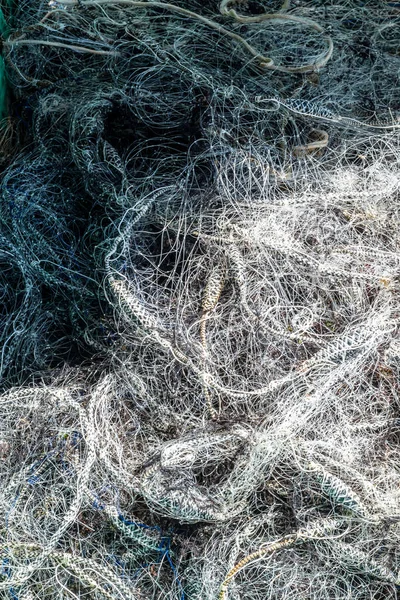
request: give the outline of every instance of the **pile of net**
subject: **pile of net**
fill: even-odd
[[[17,600],[388,600],[398,598],[400,587],[400,33],[400,6],[397,2],[372,1],[176,0],[176,4],[148,0],[19,0],[10,31],[3,32],[3,58],[13,96],[8,118],[4,118],[0,172],[0,598]]]

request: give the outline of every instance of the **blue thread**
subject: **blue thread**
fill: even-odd
[[[1,574],[9,578],[11,575],[11,568],[8,566],[6,565],[9,565],[9,560],[8,558],[4,558],[2,563]]]
[[[158,548],[158,552],[159,554],[157,563],[146,563],[142,565],[133,573],[132,578],[136,578],[142,570],[153,564],[160,564],[165,557],[174,576],[174,580],[177,584],[180,591],[180,600],[185,600],[185,592],[181,581],[178,575],[178,571],[173,562],[170,554],[171,550],[171,534],[163,535],[162,529],[158,526],[151,526],[126,519],[120,512],[117,517],[124,525],[128,526],[140,527],[140,528],[152,531],[157,531],[160,535],[160,540]],[[120,566],[124,571],[125,567],[115,556],[109,556],[114,560],[116,564]],[[104,509],[104,505],[100,505],[99,501],[95,500],[92,505],[100,510]]]
[[[112,564],[113,566],[118,568],[119,572],[119,576],[123,579],[127,579],[126,568],[127,563],[119,558],[114,554],[110,554],[106,556],[106,561]]]
[[[160,557],[159,561],[160,563],[165,556],[169,565],[174,576],[174,580],[178,585],[181,592],[180,596],[180,600],[185,600],[185,594],[183,586],[178,575],[178,572],[174,564],[170,555],[171,537],[170,535],[161,538],[159,547]]]
[[[94,500],[92,505],[95,509],[100,510],[104,510],[105,506],[104,504],[101,504],[99,500]]]
[[[28,484],[33,486],[34,485],[39,481],[39,476],[35,475],[32,475],[27,481]]]
[[[8,558],[4,558],[2,563],[1,574],[8,578],[11,578],[12,574],[12,570],[10,566],[8,566],[9,564],[9,560]],[[18,600],[18,596],[15,591],[13,587],[10,587],[8,591],[13,599],[14,600]]]
[[[82,435],[77,431],[73,431],[72,434],[71,438],[71,442],[72,448],[76,448],[82,438]]]
[[[119,512],[118,517],[118,518],[124,525],[131,526],[142,527],[140,528],[156,531],[160,533],[161,535],[161,529],[157,526],[149,526],[145,524],[141,523],[138,523],[134,521],[131,521],[127,519],[120,513]]]

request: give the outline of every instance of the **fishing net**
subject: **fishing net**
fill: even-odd
[[[1,597],[22,599],[249,600],[380,600],[397,598],[400,584],[399,409],[399,203],[400,183],[399,6],[394,2],[181,0],[174,3],[132,0],[20,0],[3,43],[4,61],[15,98],[9,115],[17,146],[6,153],[1,181],[0,224],[0,459]]]

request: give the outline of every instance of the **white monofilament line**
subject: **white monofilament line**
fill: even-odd
[[[3,277],[0,288],[8,334],[3,337],[2,359],[38,352],[42,328],[30,332],[31,309],[19,309],[23,288],[38,300],[31,312],[47,310],[63,286],[62,320],[69,302],[76,341],[91,340],[97,353],[91,366],[78,366],[75,377],[45,372],[46,387],[33,382],[1,395],[0,450],[2,532],[4,537],[2,589],[22,585],[16,592],[23,600],[89,593],[106,598],[183,598],[182,593],[197,600],[275,598],[282,600],[345,598],[364,600],[374,595],[392,600],[397,596],[398,494],[399,260],[399,123],[394,113],[386,123],[374,117],[395,100],[397,65],[389,85],[386,78],[397,59],[390,40],[395,27],[376,26],[377,6],[382,20],[394,17],[386,2],[362,10],[365,62],[356,57],[360,13],[340,3],[282,2],[279,13],[251,14],[253,5],[229,0],[201,5],[197,0],[179,4],[125,0],[61,0],[44,16],[33,0],[20,22],[30,22],[5,42],[11,78],[22,77],[17,92],[23,97],[26,83],[32,92],[38,167],[29,182],[22,165],[6,167],[0,210]],[[45,172],[62,145],[62,164],[74,165],[72,193],[90,205],[90,224],[75,245],[73,231],[59,226],[71,210],[55,172]],[[82,245],[92,274],[66,287],[65,273],[81,274],[63,267],[64,234],[76,254]],[[91,67],[95,54],[104,54],[109,70],[97,75]],[[264,56],[255,41],[269,35],[274,59]],[[46,193],[46,176],[57,190],[49,202]],[[72,79],[63,80],[52,69],[65,67]],[[52,76],[50,84],[31,79],[41,73]],[[62,241],[53,260],[52,234]],[[20,269],[14,279],[10,257]],[[179,130],[189,129],[187,146]],[[307,72],[300,83],[291,74]],[[283,64],[289,48],[293,62]]]

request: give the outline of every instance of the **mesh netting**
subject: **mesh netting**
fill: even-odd
[[[400,581],[399,401],[400,349],[399,331],[400,53],[398,2],[286,1],[181,0],[175,4],[140,0],[19,0],[10,32],[3,32],[3,55],[14,97],[3,145],[0,212],[0,465],[1,597],[18,599],[253,600],[380,600],[397,598]]]

